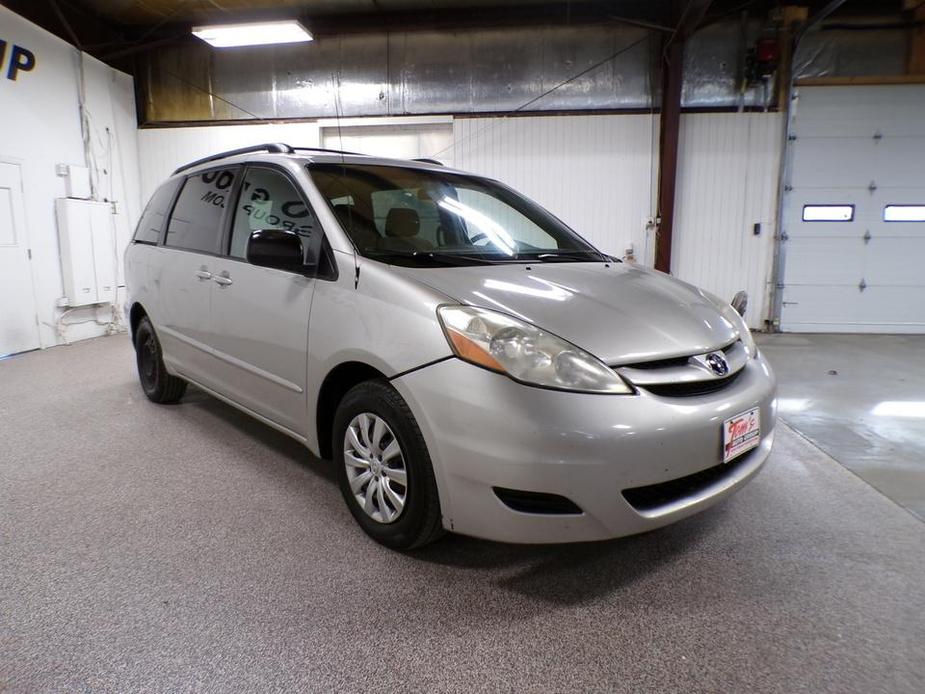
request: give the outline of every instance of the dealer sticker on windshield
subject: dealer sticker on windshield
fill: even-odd
[[[743,453],[757,446],[760,441],[760,413],[759,408],[755,408],[725,420],[723,427],[723,462],[727,463]]]

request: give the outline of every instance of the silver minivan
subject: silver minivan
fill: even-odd
[[[502,183],[423,161],[394,160],[273,144],[224,153],[181,168],[153,194],[126,253],[127,310],[142,388],[149,399],[163,404],[181,399],[188,382],[298,440],[317,456],[334,461],[345,502],[361,527],[374,539],[394,549],[409,549],[430,542],[447,530],[499,541],[538,543],[596,540],[643,532],[694,514],[734,492],[755,475],[771,451],[776,412],[774,376],[739,313],[723,300],[664,274],[615,259],[599,251],[547,211]]]

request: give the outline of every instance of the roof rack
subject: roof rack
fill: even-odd
[[[318,147],[295,147],[294,150],[299,151],[312,151],[344,155],[365,156],[370,156],[368,155],[356,152],[347,151]]]
[[[298,151],[319,152],[334,154],[360,156],[370,156],[361,153],[318,147],[293,147],[284,143],[265,143],[226,151],[193,161],[176,169],[173,173],[175,175],[199,165],[238,155],[256,152],[262,152],[286,154],[293,154]],[[442,162],[434,159],[424,158],[417,158],[411,160],[443,166]]]
[[[288,145],[283,143],[266,143],[268,144],[255,145],[227,151],[219,153],[193,161],[178,168],[174,171],[174,175],[199,165],[222,159],[227,157],[255,152],[263,152],[292,154],[295,150]]]

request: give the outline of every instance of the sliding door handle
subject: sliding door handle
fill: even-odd
[[[208,280],[213,278],[212,273],[205,270],[198,270],[195,274],[199,280]]]
[[[222,287],[231,285],[233,283],[232,279],[228,276],[223,274],[224,275],[217,275],[213,277],[213,280]]]

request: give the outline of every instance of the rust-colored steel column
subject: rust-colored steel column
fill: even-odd
[[[657,230],[655,249],[655,269],[670,273],[675,199],[681,105],[683,52],[683,38],[675,37],[663,52],[662,63],[662,98],[660,120],[659,173],[658,184],[658,215],[660,219]]]

